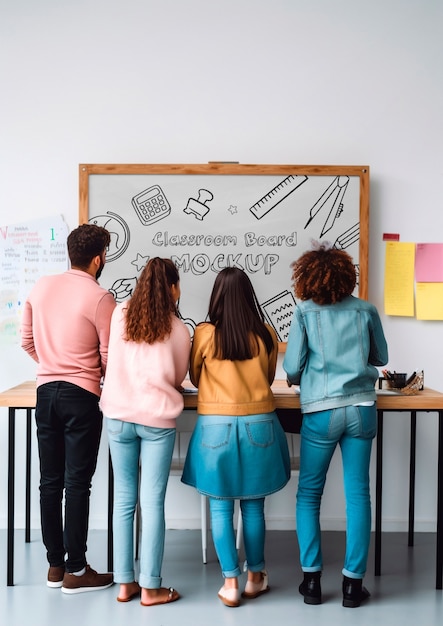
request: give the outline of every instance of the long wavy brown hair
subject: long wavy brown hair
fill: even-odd
[[[312,300],[316,303],[321,305],[337,303],[353,293],[356,283],[356,273],[353,261],[349,254],[342,250],[321,246],[317,249],[306,252],[297,260],[292,263],[292,282],[296,298],[303,300]]]
[[[178,316],[178,310],[172,294],[171,287],[179,283],[179,273],[172,260],[156,257],[149,260],[142,272],[127,307],[126,316],[126,340],[140,343],[145,342],[149,344],[165,339],[171,333],[172,325],[172,315]]]

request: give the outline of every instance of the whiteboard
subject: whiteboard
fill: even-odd
[[[204,165],[79,165],[80,193],[79,223],[91,222],[107,228],[112,236],[107,255],[107,263],[99,282],[120,302],[129,297],[146,262],[152,257],[171,258],[179,268],[181,289],[180,314],[192,333],[195,326],[206,318],[211,290],[217,273],[226,266],[240,267],[249,275],[266,319],[274,328],[281,343],[286,342],[293,311],[296,304],[291,286],[291,263],[311,247],[311,240],[327,241],[351,255],[357,268],[358,284],[356,291],[360,297],[367,298],[369,187],[369,166],[242,165],[234,163],[211,163]]]

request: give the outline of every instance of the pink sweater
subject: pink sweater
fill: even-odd
[[[172,322],[172,330],[170,336],[164,340],[150,344],[145,342],[139,343],[124,340],[124,328],[126,303],[121,303],[116,308],[112,317],[108,364],[100,404],[105,417],[161,428],[174,428],[176,419],[183,410],[183,395],[177,388],[182,384],[188,369],[191,343],[189,331],[183,322],[173,315]]]
[[[69,270],[62,274],[44,277],[39,280],[32,290],[24,306],[21,330],[21,346],[38,363],[37,374],[37,386],[50,382],[59,381],[69,382],[100,396],[100,381],[106,369],[110,322],[115,303],[113,296],[98,284],[94,277],[81,270]]]

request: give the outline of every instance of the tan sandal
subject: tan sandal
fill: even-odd
[[[158,590],[163,590],[168,592],[167,596],[153,602],[147,603],[142,601],[139,603],[143,606],[153,606],[157,605],[170,603],[178,600],[181,596],[174,588],[170,587],[171,588],[161,588]]]
[[[115,599],[119,602],[123,603],[131,601],[131,600],[140,595],[141,589],[137,582],[133,582],[135,583],[127,583],[128,587],[130,585],[136,585],[136,587],[134,591],[127,596],[125,597],[121,597],[119,596]]]

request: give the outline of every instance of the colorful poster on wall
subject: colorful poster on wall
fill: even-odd
[[[60,273],[68,269],[69,265],[66,242],[69,231],[62,215],[40,219],[30,222],[0,226],[0,344],[11,344],[19,342],[21,315],[24,303],[28,294],[38,279],[44,275]]]

